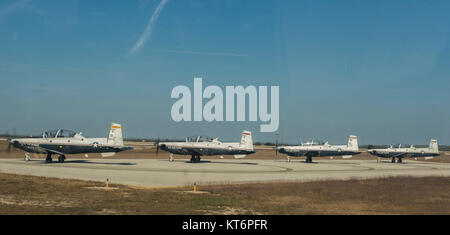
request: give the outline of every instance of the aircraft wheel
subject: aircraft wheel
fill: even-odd
[[[48,154],[46,158],[46,163],[51,163],[52,161],[51,154]]]
[[[198,156],[192,155],[190,161],[192,163],[196,163],[200,162],[200,156]]]
[[[402,158],[398,158],[397,163],[402,163]]]
[[[63,163],[65,159],[65,156],[64,155],[60,155],[58,158],[58,162],[61,163]]]
[[[391,163],[395,163],[395,158],[393,157],[391,161]]]

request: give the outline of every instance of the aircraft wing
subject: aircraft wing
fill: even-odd
[[[40,145],[39,147],[46,151],[54,154],[65,155],[64,153],[51,149],[43,147]]]
[[[195,148],[185,147],[181,147],[184,149],[188,151],[188,153],[189,151],[191,155],[201,155],[201,152],[199,151]]]
[[[392,156],[394,157],[404,157],[409,153],[404,152],[406,153],[399,153],[395,155]]]
[[[123,151],[131,150],[134,148],[132,147],[117,147],[119,148],[115,148],[118,152]]]
[[[308,151],[303,155],[306,156],[318,156],[319,155],[319,151]]]
[[[43,150],[48,152],[50,153],[62,155],[65,155],[65,153],[60,152],[53,149],[46,148],[45,146],[39,145],[39,147],[43,149]],[[127,150],[131,150],[134,148],[132,147],[113,147],[113,149],[117,152],[125,151]]]

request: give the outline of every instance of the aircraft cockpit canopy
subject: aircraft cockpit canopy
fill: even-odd
[[[324,145],[325,143],[326,142],[315,140],[310,140],[312,141],[302,142],[301,141],[301,145],[304,146],[311,146]]]
[[[401,144],[396,144],[391,146],[394,148],[409,148],[413,147],[413,145],[407,144],[403,144],[405,143]]]
[[[53,130],[47,131],[43,133],[43,138],[70,138],[74,137],[77,133],[74,131],[63,129],[59,129],[57,130]]]
[[[186,138],[186,142],[213,142],[215,139],[211,137],[207,136],[191,136]]]

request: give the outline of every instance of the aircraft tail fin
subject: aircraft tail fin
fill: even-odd
[[[251,150],[253,150],[253,145],[251,132],[249,131],[243,131],[241,140],[240,144],[242,144],[240,145],[246,147],[246,149]]]
[[[438,143],[437,140],[433,139],[431,139],[430,142],[429,148],[432,152],[439,153],[438,147]]]
[[[357,151],[359,150],[357,136],[353,135],[351,135],[349,136],[348,145],[347,145],[350,150],[354,150]]]
[[[110,144],[117,146],[123,146],[122,125],[116,123],[112,123],[111,126],[108,138],[107,139],[107,143]]]

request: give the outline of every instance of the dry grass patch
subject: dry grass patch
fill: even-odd
[[[192,187],[158,188],[135,187],[115,184],[110,184],[110,189],[105,189],[103,182],[96,182],[27,176],[8,174],[0,174],[0,214],[450,214],[450,177],[425,177],[421,178],[405,177],[394,177],[364,180],[301,182],[288,182],[244,184],[238,185],[199,185],[200,190],[209,193],[195,194],[182,191],[192,191]]]

